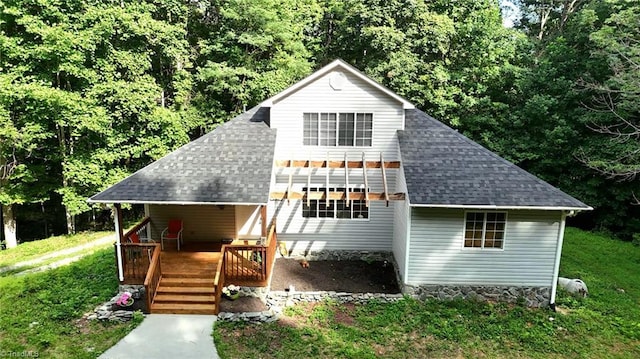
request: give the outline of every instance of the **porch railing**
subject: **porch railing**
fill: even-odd
[[[160,244],[154,244],[154,247],[152,256],[148,271],[145,278],[144,283],[146,298],[147,305],[147,309],[150,313],[153,301],[162,276],[161,263],[160,259],[161,255],[161,248]]]
[[[150,217],[145,217],[138,223],[124,234],[120,246],[120,252],[122,260],[123,274],[123,283],[132,284],[144,284],[145,279],[150,267],[156,246],[156,243],[149,243],[145,242],[147,226],[150,224]],[[141,243],[133,243],[129,237],[134,234],[138,234],[142,241]],[[117,259],[117,254],[118,246],[114,245]]]
[[[272,273],[275,258],[277,243],[276,222],[274,218],[269,227],[267,237],[265,243],[253,245],[245,244],[239,244],[223,245],[221,249],[221,260],[219,261],[216,276],[214,281],[217,309],[219,306],[222,290],[227,283],[240,285],[245,284],[260,286],[266,285]]]

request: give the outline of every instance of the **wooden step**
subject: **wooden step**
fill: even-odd
[[[160,282],[160,287],[168,286],[169,287],[213,287],[214,283],[214,278],[187,278],[183,277],[171,278],[165,278],[163,273],[163,277]]]
[[[172,303],[154,303],[151,307],[151,312],[155,314],[215,314],[215,306],[214,304]]]
[[[197,294],[157,294],[155,297],[154,303],[158,304],[161,303],[165,303],[169,302],[174,303],[195,303],[210,304],[214,304],[215,300],[215,296],[210,294],[201,295]]]
[[[185,287],[163,286],[159,286],[157,292],[158,293],[174,293],[197,294],[214,294],[216,289],[212,286],[208,287]]]
[[[163,271],[162,276],[164,278],[198,278],[214,280],[213,279],[216,273],[215,269],[210,271],[203,270],[190,272],[181,272]]]

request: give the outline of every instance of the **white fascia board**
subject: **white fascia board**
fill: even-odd
[[[593,207],[564,207],[542,206],[508,206],[486,205],[458,205],[436,204],[409,204],[413,207],[430,208],[441,208],[464,209],[478,209],[501,210],[547,210],[570,211],[582,211],[593,210]]]
[[[399,102],[403,105],[403,109],[415,109],[415,106],[407,100],[380,84],[370,78],[351,65],[339,59],[337,59],[297,83],[268,99],[261,103],[261,107],[271,107],[276,102],[288,96],[299,89],[309,84],[333,70],[339,67],[359,78],[373,87]]]
[[[139,204],[148,204],[171,205],[266,205],[268,202],[261,203],[239,202],[201,202],[179,201],[150,201],[128,200],[125,199],[121,200],[92,200],[90,199],[86,201],[89,203],[99,203],[112,204],[116,203]]]

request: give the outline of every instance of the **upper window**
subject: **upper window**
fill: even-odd
[[[309,200],[309,207],[305,198],[303,201],[302,216],[306,218],[327,218],[350,219],[367,219],[369,215],[369,209],[366,205],[366,201],[362,200],[353,200],[347,205],[347,200],[330,200],[328,201],[323,199],[317,200]],[[314,191],[325,192],[327,188],[309,188],[310,191]],[[345,188],[329,188],[329,191],[345,191]],[[349,192],[362,192],[365,190],[358,188],[352,188]],[[307,192],[306,186],[302,191]]]
[[[465,224],[464,248],[481,248],[502,249],[504,244],[504,238],[506,222],[506,212],[467,212]]]
[[[303,144],[309,146],[372,146],[372,141],[373,113],[303,113]]]

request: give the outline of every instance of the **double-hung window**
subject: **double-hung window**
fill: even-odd
[[[498,249],[502,249],[504,245],[506,221],[506,212],[467,212],[465,220],[464,245],[465,248]]]
[[[307,200],[303,199],[302,217],[307,218],[326,218],[349,219],[365,219],[369,218],[369,210],[364,200],[353,200],[347,206],[347,200],[328,200],[322,199],[309,201],[309,205],[307,207]],[[326,188],[318,187],[308,189],[314,192],[326,192]],[[344,192],[346,188],[329,188],[329,191],[333,191]],[[354,188],[349,190],[352,192],[364,192],[364,189],[358,188]],[[302,191],[307,192],[306,186]]]
[[[307,146],[372,146],[373,122],[373,113],[303,113],[303,144]]]

